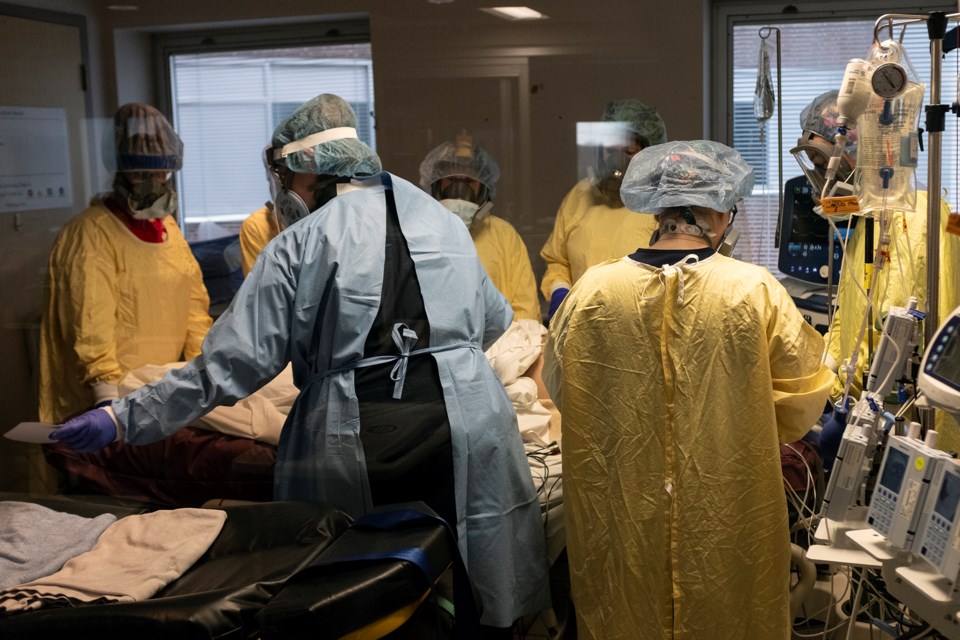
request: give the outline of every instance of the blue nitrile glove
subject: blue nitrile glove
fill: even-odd
[[[825,423],[820,434],[820,451],[824,469],[825,471],[829,472],[836,458],[845,428],[849,409],[849,398],[845,407],[841,407],[839,401],[834,407],[833,413],[829,420]]]
[[[104,409],[93,409],[67,421],[51,432],[50,436],[51,440],[60,441],[78,452],[85,453],[100,451],[115,440],[117,435],[117,429],[113,417]]]
[[[552,318],[566,296],[569,292],[569,288],[558,288],[552,293],[549,306],[548,315],[548,320]]]

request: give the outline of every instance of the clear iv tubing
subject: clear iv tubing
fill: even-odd
[[[832,217],[826,217],[827,221],[830,226],[833,233],[840,243],[841,255],[847,255],[847,244],[853,220],[852,216],[848,219],[845,233],[841,235]],[[830,317],[831,319],[836,316],[839,305],[839,294],[833,299]],[[825,339],[825,344],[830,346],[835,323],[831,321]],[[850,261],[845,262],[841,262],[841,274],[844,269],[850,270]],[[825,363],[829,354],[826,348],[823,355],[822,362]],[[855,283],[857,278],[854,278]]]
[[[838,127],[838,131],[834,139],[834,149],[833,153],[829,159],[825,173],[825,181],[823,189],[820,195],[821,200],[828,197],[836,182],[836,175],[841,161],[841,157],[846,145],[847,137],[847,130],[843,127]]]
[[[885,264],[890,242],[890,219],[884,206],[880,213],[880,235],[874,255],[874,269],[868,289],[865,291],[856,279],[854,279],[864,296],[867,304],[854,346],[854,351],[849,364],[840,366],[847,374],[840,406],[845,406],[849,398],[849,392],[856,370],[860,349],[869,323],[869,319],[875,311],[871,295],[876,289],[879,274]],[[868,224],[873,223],[869,217],[864,220]]]

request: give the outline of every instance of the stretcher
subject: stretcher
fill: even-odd
[[[347,514],[314,502],[277,502],[259,504],[232,504],[219,507],[228,514],[223,528],[208,552],[187,571],[148,600],[44,609],[0,617],[0,636],[6,638],[78,637],[167,639],[260,638],[378,638],[392,632],[391,638],[452,638],[454,624],[434,586],[452,563],[457,549],[447,528],[422,502],[404,506],[405,510],[418,515],[417,521],[388,527],[352,522]],[[144,511],[142,504],[53,498],[39,501],[49,507],[83,515],[113,513],[119,517]]]

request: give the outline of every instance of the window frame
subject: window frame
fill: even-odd
[[[769,23],[794,21],[803,22],[876,19],[888,13],[913,14],[923,15],[937,10],[955,14],[957,7],[955,3],[933,3],[914,0],[875,0],[866,8],[861,3],[850,0],[842,2],[806,2],[790,5],[762,0],[713,0],[711,7],[711,34],[709,76],[711,85],[707,137],[731,145],[733,140],[733,29],[735,24],[755,24],[758,28]],[[865,41],[863,49],[868,50],[870,43]]]
[[[157,85],[158,104],[162,105],[165,113],[170,114],[174,113],[171,67],[171,58],[178,55],[201,54],[234,51],[245,51],[325,45],[372,44],[370,27],[368,15],[363,12],[326,17],[320,16],[308,23],[281,21],[253,26],[216,29],[205,28],[201,30],[188,29],[156,33],[152,35],[152,47]],[[183,210],[177,210],[177,222],[184,230],[186,226]],[[376,85],[374,85],[374,104],[376,104]]]
[[[803,3],[802,10],[796,7],[777,5],[767,1],[733,0],[714,0],[712,5],[711,44],[712,57],[711,130],[706,136],[734,147],[736,128],[735,112],[734,59],[735,30],[753,27],[757,29],[767,25],[802,24],[829,22],[840,23],[855,21],[873,23],[880,17],[889,13],[926,16],[933,10],[955,15],[956,7],[952,5],[930,6],[915,0],[895,4],[886,0],[880,0],[867,10],[848,1],[838,5],[821,2]],[[778,233],[776,226],[779,222],[775,200],[771,217],[769,208],[758,209],[760,215],[751,219],[749,230],[757,232],[751,246],[752,234],[748,233],[745,251],[752,255],[749,259],[769,268],[779,278],[789,276],[779,272],[779,265],[775,256],[778,250],[774,240]],[[762,192],[758,194],[756,187],[752,196],[769,197],[774,183],[778,183],[775,165],[768,168],[768,179],[758,186]],[[930,69],[929,55],[924,58],[913,58],[912,63],[922,77],[921,68]],[[783,183],[791,176],[799,173],[793,165],[789,170],[784,163]],[[794,145],[796,139],[788,137],[782,139],[783,153]],[[843,72],[843,66],[830,71],[839,79]],[[784,185],[780,183],[774,198],[781,198]],[[913,33],[925,27],[921,24],[909,26]],[[865,40],[862,48],[865,55],[871,43]],[[926,182],[926,176],[917,173],[918,182]],[[784,96],[790,95],[789,85],[785,83]],[[784,122],[782,126],[789,130],[792,123]],[[773,263],[768,262],[772,251],[774,256]],[[742,86],[738,83],[736,91],[742,91]],[[923,126],[922,112],[919,125]],[[941,71],[941,81],[946,77]],[[927,36],[924,30],[920,37]]]

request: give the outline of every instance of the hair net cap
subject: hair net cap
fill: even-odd
[[[630,131],[637,134],[646,140],[647,146],[662,144],[667,141],[665,123],[656,110],[635,99],[623,99],[609,102],[606,106],[601,120],[607,121],[626,122]]]
[[[458,139],[458,143],[445,142],[428,153],[420,166],[420,186],[427,190],[437,181],[445,177],[462,176],[474,179],[485,186],[491,199],[495,193],[500,174],[499,167],[491,155],[481,147],[470,142],[462,143]]]
[[[178,171],[182,166],[183,144],[171,125],[161,112],[150,105],[142,103],[129,103],[120,107],[114,115],[113,140],[114,162],[113,169],[118,172],[137,171]]]
[[[817,96],[801,111],[800,118],[801,129],[815,133],[833,142],[838,130],[837,120],[839,116],[839,109],[837,103],[839,90],[831,90]],[[855,130],[848,130],[845,151],[851,155],[855,154],[857,146],[857,134]]]
[[[700,206],[717,211],[728,211],[742,198],[751,192],[755,177],[753,169],[736,150],[714,141],[697,140],[693,141],[675,141],[643,149],[633,157],[626,171],[621,188],[621,197],[626,207],[635,212],[657,214],[673,207]]]
[[[286,167],[294,172],[347,177],[379,174],[382,170],[381,161],[375,152],[364,142],[356,138],[342,138],[326,141],[287,155],[284,160]],[[321,94],[301,105],[275,129],[272,139],[272,146],[277,149],[313,134],[330,129],[342,127],[357,128],[357,118],[352,108],[343,98],[332,94]]]

